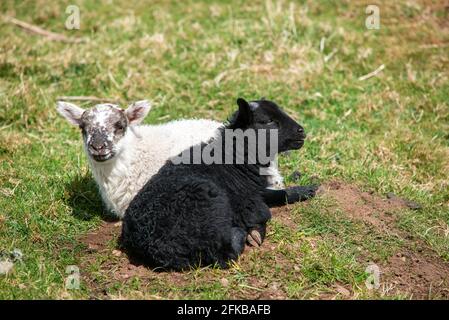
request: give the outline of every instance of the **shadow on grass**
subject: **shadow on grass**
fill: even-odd
[[[116,221],[117,219],[104,208],[98,188],[93,178],[89,174],[83,175],[85,176],[78,175],[73,178],[70,182],[65,185],[64,202],[73,209],[73,215],[78,219],[87,221],[92,219],[98,217],[106,221]]]

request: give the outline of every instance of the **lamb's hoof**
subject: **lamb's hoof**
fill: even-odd
[[[295,186],[289,187],[286,189],[287,195],[287,200],[289,204],[291,204],[300,201],[305,201],[314,197],[319,187],[318,185],[307,185],[305,186]]]
[[[249,244],[250,245],[254,247],[260,247],[260,246],[262,243],[262,238],[260,232],[254,229],[255,230],[251,230],[247,236],[247,241]]]
[[[309,199],[315,197],[316,193],[319,188],[319,185],[310,185],[308,186],[304,186],[304,194],[302,198],[302,201],[308,200]]]

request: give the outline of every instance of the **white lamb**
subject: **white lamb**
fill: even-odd
[[[94,177],[98,185],[103,200],[107,208],[118,217],[122,219],[130,202],[147,181],[160,169],[169,158],[178,154],[193,145],[210,140],[215,135],[215,131],[223,124],[215,121],[202,119],[179,120],[157,125],[139,125],[151,109],[150,103],[146,100],[133,103],[125,111],[114,104],[100,104],[86,110],[67,102],[58,102],[57,107],[58,112],[72,124],[78,126],[82,131],[85,151]],[[272,165],[269,169],[271,187],[275,189],[283,187],[283,180],[276,167]]]

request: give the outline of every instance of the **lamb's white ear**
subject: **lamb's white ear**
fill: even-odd
[[[72,124],[78,126],[81,124],[81,117],[85,110],[79,107],[74,104],[62,101],[58,101],[57,104],[57,111],[64,117]]]
[[[138,124],[143,121],[143,120],[151,109],[151,105],[149,101],[147,100],[142,100],[133,103],[126,109],[125,113],[127,118],[128,118],[129,124],[133,125],[134,124]]]

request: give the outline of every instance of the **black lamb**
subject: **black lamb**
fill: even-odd
[[[227,267],[229,261],[235,259],[243,252],[246,240],[249,235],[261,242],[265,236],[266,224],[272,216],[266,201],[267,177],[260,174],[261,169],[268,167],[269,161],[263,161],[261,154],[250,150],[254,143],[259,147],[264,146],[266,153],[273,156],[278,152],[301,148],[304,143],[305,135],[303,127],[293,120],[273,102],[266,100],[248,102],[240,98],[236,101],[239,107],[230,120],[209,143],[191,147],[190,151],[192,164],[181,163],[177,164],[170,160],[148,181],[131,202],[124,216],[121,240],[122,245],[130,255],[136,256],[147,266],[173,270],[180,270],[195,266],[217,264],[223,268]],[[248,134],[241,149],[233,137],[230,149],[226,144],[226,132],[247,134],[252,130],[257,141],[251,143]],[[195,162],[193,158],[196,148],[204,152],[212,150],[209,155],[219,160],[211,163],[202,158]],[[270,134],[277,133],[277,149],[270,139]],[[299,194],[314,193],[309,190],[300,190]]]

